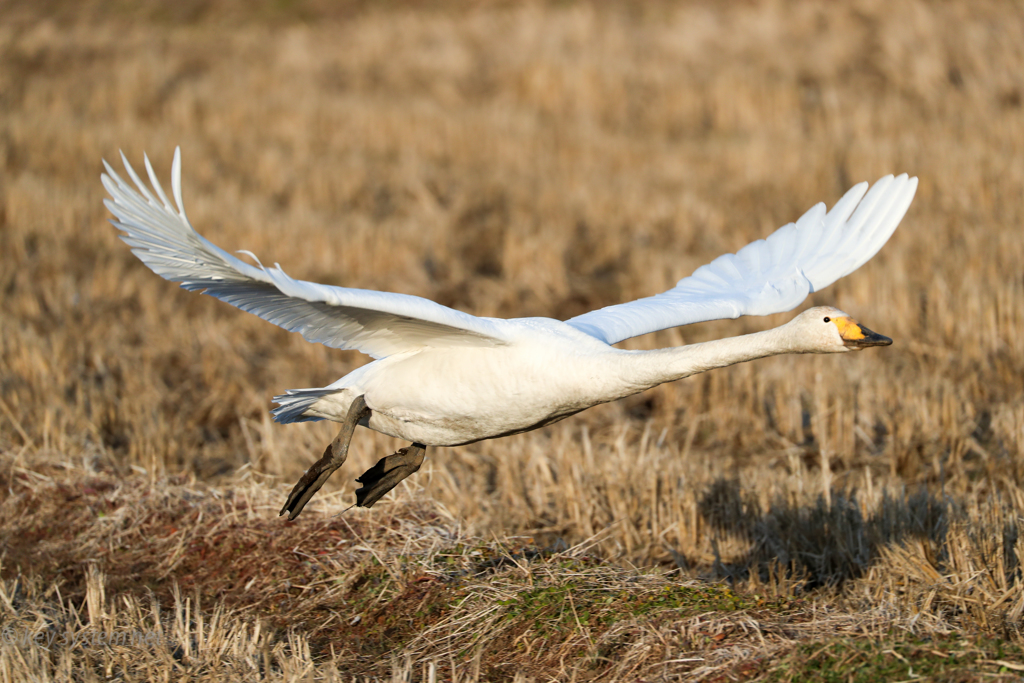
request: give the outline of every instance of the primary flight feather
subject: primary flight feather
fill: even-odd
[[[885,244],[909,208],[917,186],[917,178],[885,176],[869,189],[866,182],[851,188],[829,212],[819,203],[794,223],[702,267],[661,294],[583,314],[565,322],[544,318],[499,319],[476,317],[416,296],[323,285],[291,278],[278,266],[251,265],[214,245],[191,227],[182,202],[180,150],[175,151],[172,169],[172,205],[147,158],[148,187],[122,154],[129,184],[105,160],[102,181],[111,197],[104,202],[133,252],[157,274],[188,289],[205,292],[315,342],[337,348],[358,350],[376,359],[325,388],[292,390],[276,398],[275,418],[282,422],[328,419],[343,423],[338,437],[296,485],[282,511],[293,519],[347,456],[349,442],[357,424],[412,442],[412,446],[382,459],[358,479],[357,504],[368,507],[421,466],[427,446],[457,445],[532,430],[596,405],[713,368],[782,353],[832,353],[892,343],[832,307],[811,308],[781,327],[749,335],[654,351],[626,351],[611,345],[630,337],[695,322],[790,311],[818,290],[859,268]]]

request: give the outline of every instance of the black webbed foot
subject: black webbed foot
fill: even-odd
[[[293,488],[279,515],[289,512],[289,519],[294,520],[311,498],[323,485],[338,467],[342,465],[347,457],[347,452],[342,455],[341,462],[334,464],[333,444],[329,444],[326,449],[323,456],[307,470]]]
[[[426,445],[415,443],[408,448],[401,449],[396,453],[382,458],[356,480],[364,485],[356,491],[358,506],[369,508],[383,496],[389,492],[403,480],[419,469],[425,457]]]
[[[322,457],[307,470],[293,488],[279,515],[289,513],[289,520],[294,520],[312,497],[338,468],[342,466],[347,458],[348,448],[355,429],[359,422],[369,411],[362,396],[354,400],[337,437],[326,449]]]

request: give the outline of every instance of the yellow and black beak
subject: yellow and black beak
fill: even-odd
[[[887,346],[893,343],[892,339],[874,332],[849,317],[842,317],[833,319],[846,346],[852,349],[859,349],[874,346]]]

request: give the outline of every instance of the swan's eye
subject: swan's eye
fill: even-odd
[[[831,317],[825,317],[824,320],[825,323],[829,323],[831,319],[829,318]]]

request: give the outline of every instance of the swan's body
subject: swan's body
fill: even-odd
[[[426,445],[451,446],[522,432],[550,424],[598,404],[613,401],[674,380],[711,369],[780,353],[824,352],[797,318],[786,326],[741,337],[654,351],[631,351],[616,349],[560,321],[540,318],[507,321],[509,343],[503,346],[449,347],[393,355],[361,367],[327,389],[332,391],[304,409],[303,416],[343,421],[354,397],[363,396],[372,413],[364,425],[381,433]],[[835,352],[849,351],[835,325],[821,323],[824,317],[838,318],[846,315],[831,307],[817,307],[804,315],[825,333],[834,336]]]
[[[597,405],[714,368],[781,353],[832,353],[892,342],[854,323],[844,312],[826,306],[810,309],[786,324],[764,332],[676,348],[631,352],[611,346],[618,341],[656,330],[708,320],[782,312],[796,307],[809,295],[859,267],[877,252],[899,224],[913,197],[918,179],[886,176],[868,191],[866,182],[854,187],[828,213],[820,203],[797,222],[699,269],[663,294],[591,312],[564,322],[546,318],[500,319],[476,317],[415,296],[336,287],[294,280],[277,267],[253,266],[223,251],[194,231],[183,212],[179,154],[176,150],[172,172],[175,206],[168,200],[146,158],[153,193],[123,159],[137,192],[107,165],[102,180],[112,198],[105,201],[136,255],[159,275],[188,289],[204,291],[316,342],[339,348],[356,349],[377,358],[326,388],[294,390],[276,398],[275,418],[282,422],[327,419],[344,423],[342,433],[319,463],[320,481],[300,481],[305,500],[297,501],[295,490],[286,507],[294,516],[344,458],[355,423],[411,442],[420,449],[416,465],[385,488],[383,469],[368,480],[377,487],[370,504],[418,466],[425,446],[451,446],[532,430]]]

